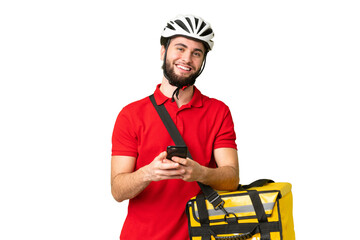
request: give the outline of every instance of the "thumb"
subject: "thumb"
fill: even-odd
[[[166,159],[167,153],[166,151],[162,152],[155,158],[159,161],[163,161],[162,160]]]

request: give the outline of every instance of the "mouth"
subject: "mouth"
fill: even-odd
[[[193,69],[190,67],[179,64],[174,65],[179,69],[187,72],[189,72]]]

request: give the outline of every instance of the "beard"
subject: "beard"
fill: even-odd
[[[187,77],[183,77],[176,74],[174,70],[174,66],[171,66],[170,62],[166,60],[166,64],[164,60],[164,62],[162,67],[164,72],[164,76],[168,79],[170,85],[175,86],[180,88],[189,86],[194,85],[195,82],[197,77],[199,76],[199,70],[196,72]]]

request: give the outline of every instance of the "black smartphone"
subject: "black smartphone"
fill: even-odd
[[[183,158],[186,158],[187,156],[187,147],[185,146],[168,146],[167,149],[167,159],[171,160],[172,157],[175,156]]]

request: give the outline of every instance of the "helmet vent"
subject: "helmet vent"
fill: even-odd
[[[200,27],[197,33],[198,35],[199,33],[206,25],[204,22],[202,22]]]
[[[167,24],[167,28],[168,28],[172,30],[177,30],[172,26],[173,25]]]
[[[176,23],[184,30],[189,33],[191,32],[189,30],[184,23],[180,20],[175,20],[175,24]]]
[[[195,20],[195,28],[197,28],[199,20],[198,18],[194,18]]]
[[[190,19],[187,17],[186,18],[186,19],[191,28],[192,32],[194,32],[193,26]]]
[[[207,30],[203,32],[200,36],[204,37],[205,36],[209,35],[209,34],[213,33],[212,29],[207,29]]]

